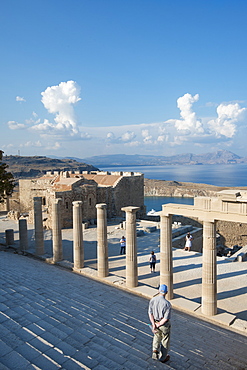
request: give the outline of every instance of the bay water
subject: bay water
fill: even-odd
[[[156,166],[114,166],[102,168],[100,169],[104,171],[124,171],[139,172],[143,173],[145,178],[170,181],[188,182],[204,184],[208,184],[225,187],[242,187],[247,186],[247,164],[222,164],[220,165],[178,165]],[[169,197],[145,197],[145,203],[147,212],[153,209],[159,212],[162,208],[162,204],[170,203],[193,204],[193,198]]]

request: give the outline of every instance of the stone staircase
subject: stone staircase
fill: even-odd
[[[10,269],[3,272],[1,267],[1,296],[0,331],[1,335],[0,344],[0,369],[90,369],[124,369],[159,368],[164,367],[159,363],[153,364],[150,354],[151,333],[147,324],[147,318],[139,320],[131,316],[126,307],[131,306],[136,308],[135,298],[127,293],[118,291],[115,297],[115,290],[67,271],[58,269],[35,260],[5,252],[1,252],[1,262],[11,263]],[[141,310],[141,301],[137,305]],[[22,261],[20,265],[16,259]],[[15,272],[18,263],[17,274]]]
[[[47,370],[58,369],[95,369],[99,370],[110,369],[200,369],[244,369],[246,362],[246,351],[247,337],[226,330],[176,311],[173,312],[172,325],[171,359],[166,366],[150,358],[152,334],[148,326],[148,318],[147,314],[148,300],[100,283],[55,266],[30,258],[8,252],[1,251],[0,259],[0,369],[43,369]]]

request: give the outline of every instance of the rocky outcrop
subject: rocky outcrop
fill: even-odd
[[[144,182],[145,187],[144,192],[145,196],[156,196],[179,197],[187,197],[208,196],[216,196],[217,192],[228,188],[224,187],[220,187],[212,185],[191,183],[172,181],[159,180],[145,179]]]
[[[4,162],[9,166],[8,170],[14,175],[15,179],[26,178],[31,178],[40,177],[44,175],[48,171],[94,171],[98,169],[91,165],[73,160],[74,159],[60,159],[52,158],[41,156],[15,156],[11,155],[9,156],[4,156]]]

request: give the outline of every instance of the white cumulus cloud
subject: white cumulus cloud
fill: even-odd
[[[47,150],[57,150],[61,149],[61,144],[58,142],[54,142],[56,143],[50,143],[44,148]]]
[[[19,102],[26,102],[25,98],[24,97],[16,96],[16,101]]]
[[[153,139],[152,135],[149,134],[149,130],[147,129],[143,129],[141,133],[143,138],[143,142],[146,144],[152,144],[152,139]]]
[[[20,147],[42,147],[42,145],[40,141],[39,140],[35,142],[29,141],[25,142],[27,143],[21,144],[20,143]]]
[[[202,124],[196,117],[196,113],[192,110],[192,105],[199,100],[199,94],[197,94],[193,96],[191,94],[187,93],[181,97],[177,99],[177,106],[180,110],[181,119],[174,122],[175,126],[178,131],[185,130],[189,131],[189,133],[202,133],[204,132]]]
[[[135,137],[136,136],[134,132],[132,130],[131,132],[129,131],[125,132],[121,137],[122,141],[124,142],[128,142],[132,141]]]
[[[74,111],[74,104],[81,100],[80,96],[80,88],[75,81],[69,81],[65,82],[62,82],[58,85],[49,87],[43,92],[41,94],[43,98],[41,100],[48,112],[55,114],[54,123],[50,123],[46,119],[43,124],[38,124],[37,130],[47,129],[48,128],[60,131],[64,131],[68,132],[72,135],[78,134],[78,130],[77,123]],[[36,126],[32,127],[36,129]]]
[[[136,136],[136,134],[132,131],[125,131],[121,136],[117,136],[112,132],[108,132],[106,135],[106,137],[108,144],[124,144],[132,142],[132,141]]]
[[[231,138],[235,135],[237,127],[236,124],[243,116],[243,114],[246,110],[246,108],[240,108],[239,103],[234,103],[236,104],[221,104],[217,107],[217,111],[218,117],[215,119],[209,121],[208,124],[212,133],[213,132],[217,135],[215,136],[220,136],[222,135],[226,137]]]
[[[8,123],[7,123],[9,128],[12,130],[25,129],[26,127],[26,125],[21,123],[19,123],[15,121],[8,121]]]

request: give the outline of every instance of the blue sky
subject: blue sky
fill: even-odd
[[[1,73],[0,147],[6,154],[71,156],[83,158],[95,155],[118,154],[172,155],[182,153],[204,153],[222,149],[229,150],[246,157],[247,109],[247,21],[247,2],[243,1],[139,0],[2,0],[0,13],[1,51],[0,67]]]

